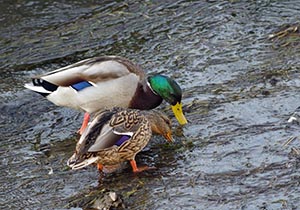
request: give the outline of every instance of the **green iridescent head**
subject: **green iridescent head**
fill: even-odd
[[[182,100],[182,91],[179,85],[172,79],[166,76],[162,75],[155,75],[148,77],[148,82],[151,88],[156,94],[160,96],[169,103],[171,104],[173,112],[174,112],[175,116],[180,124],[185,124],[188,122],[187,121],[183,114],[182,109],[181,98]]]
[[[179,85],[172,79],[166,76],[160,75],[153,75],[155,76],[150,76],[148,79],[148,81],[152,90],[157,94],[163,98],[165,100],[172,105],[174,105],[177,103],[181,103],[182,93],[182,91]]]

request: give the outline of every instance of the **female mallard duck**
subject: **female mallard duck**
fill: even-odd
[[[124,58],[116,56],[104,56],[87,59],[65,67],[56,70],[44,75],[33,77],[32,83],[25,84],[25,87],[41,94],[50,101],[59,106],[65,106],[85,111],[85,119],[80,130],[81,134],[89,121],[90,114],[105,108],[120,107],[147,110],[152,109],[160,105],[163,99],[172,105],[172,109],[177,119],[180,124],[186,124],[187,121],[183,114],[181,101],[182,93],[180,86],[173,80],[167,76],[159,75],[150,76],[146,77],[143,71],[139,66]]]
[[[91,164],[96,163],[100,171],[105,166],[110,166],[118,164],[128,160],[132,166],[133,172],[141,172],[149,167],[141,168],[137,167],[135,159],[136,154],[142,150],[147,144],[152,136],[152,132],[159,134],[165,137],[168,141],[172,142],[171,127],[171,121],[167,116],[157,111],[145,111],[117,108],[109,110],[104,110],[97,114],[93,120],[88,126],[77,143],[75,153],[68,161],[67,165],[73,169],[79,169],[87,166]]]

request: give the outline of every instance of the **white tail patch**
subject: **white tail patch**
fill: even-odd
[[[41,86],[35,86],[30,83],[28,83],[24,85],[24,87],[31,90],[36,92],[49,94],[52,93],[52,92],[45,89]]]
[[[92,157],[90,158],[85,160],[80,163],[76,164],[72,166],[72,170],[75,170],[83,168],[91,164],[95,163],[98,159],[98,157]]]

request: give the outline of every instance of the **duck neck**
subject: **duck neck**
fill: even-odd
[[[160,96],[153,92],[153,91],[148,85],[145,78],[145,80],[144,80],[138,84],[137,89],[134,96],[131,101],[129,105],[129,108],[133,108],[137,109],[146,110],[152,109],[160,105],[161,104],[163,99]]]
[[[146,116],[147,120],[148,120],[151,127],[152,132],[156,134],[160,134],[161,133],[158,125],[160,125],[160,122],[159,117],[160,117],[159,113],[152,110],[150,111],[141,111],[142,114]]]

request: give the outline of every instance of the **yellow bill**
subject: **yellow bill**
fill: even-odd
[[[182,104],[180,103],[176,103],[176,105],[172,106],[172,110],[175,115],[176,118],[181,125],[187,124],[187,121],[183,113],[182,108]]]

